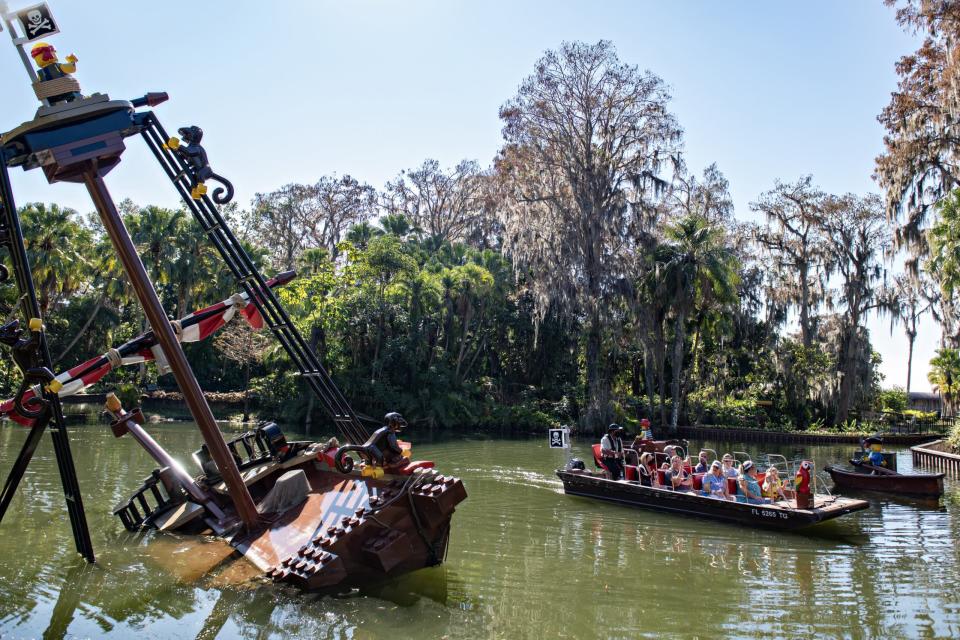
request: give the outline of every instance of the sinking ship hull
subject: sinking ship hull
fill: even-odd
[[[446,555],[452,514],[467,495],[460,479],[440,474],[429,462],[409,463],[382,477],[365,476],[360,469],[345,474],[337,471],[333,462],[336,451],[318,443],[292,442],[295,453],[285,460],[264,456],[241,462],[242,476],[262,515],[259,527],[239,528],[225,483],[198,477],[195,484],[217,507],[203,506],[165,480],[171,476],[166,469],[156,470],[133,496],[114,510],[129,530],[148,528],[185,533],[216,535],[225,540],[270,579],[310,590],[336,590],[379,582],[408,572],[441,563]],[[284,493],[279,510],[272,511],[277,493]],[[211,514],[218,506],[224,517],[217,519]]]

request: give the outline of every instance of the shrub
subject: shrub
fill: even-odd
[[[889,412],[900,413],[906,410],[908,403],[908,394],[902,387],[894,387],[893,388],[879,392],[876,399],[876,405],[878,410],[882,412]]]
[[[126,410],[132,410],[140,405],[142,393],[138,385],[131,382],[125,382],[115,385],[114,392]]]
[[[946,442],[951,446],[954,453],[960,453],[960,418],[954,422]]]

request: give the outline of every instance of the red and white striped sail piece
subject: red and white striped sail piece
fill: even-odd
[[[116,367],[142,363],[146,361],[155,360],[162,374],[169,371],[166,358],[153,333],[149,332],[135,338],[120,346],[57,375],[56,380],[62,385],[57,394],[62,398],[75,394],[98,381]],[[239,313],[253,329],[258,330],[263,328],[264,320],[255,305],[250,303],[246,292],[235,294],[228,299],[192,313],[172,323],[179,342],[196,342],[206,338],[227,324]],[[35,419],[20,414],[15,407],[13,398],[0,403],[0,416],[8,416],[11,420],[31,427]],[[286,284],[296,276],[295,271],[286,271],[266,281],[267,286],[274,288]],[[21,402],[25,405],[40,393],[39,387],[35,386],[25,393]]]

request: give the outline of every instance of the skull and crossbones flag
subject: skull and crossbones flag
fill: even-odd
[[[24,39],[27,41],[33,41],[59,32],[59,29],[55,21],[49,8],[46,3],[39,3],[16,12],[16,16],[23,28],[24,32]]]

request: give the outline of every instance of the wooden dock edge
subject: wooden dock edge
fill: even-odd
[[[960,479],[960,455],[941,450],[948,446],[945,441],[941,439],[926,444],[910,447],[914,467],[922,467],[945,473],[949,476]]]

